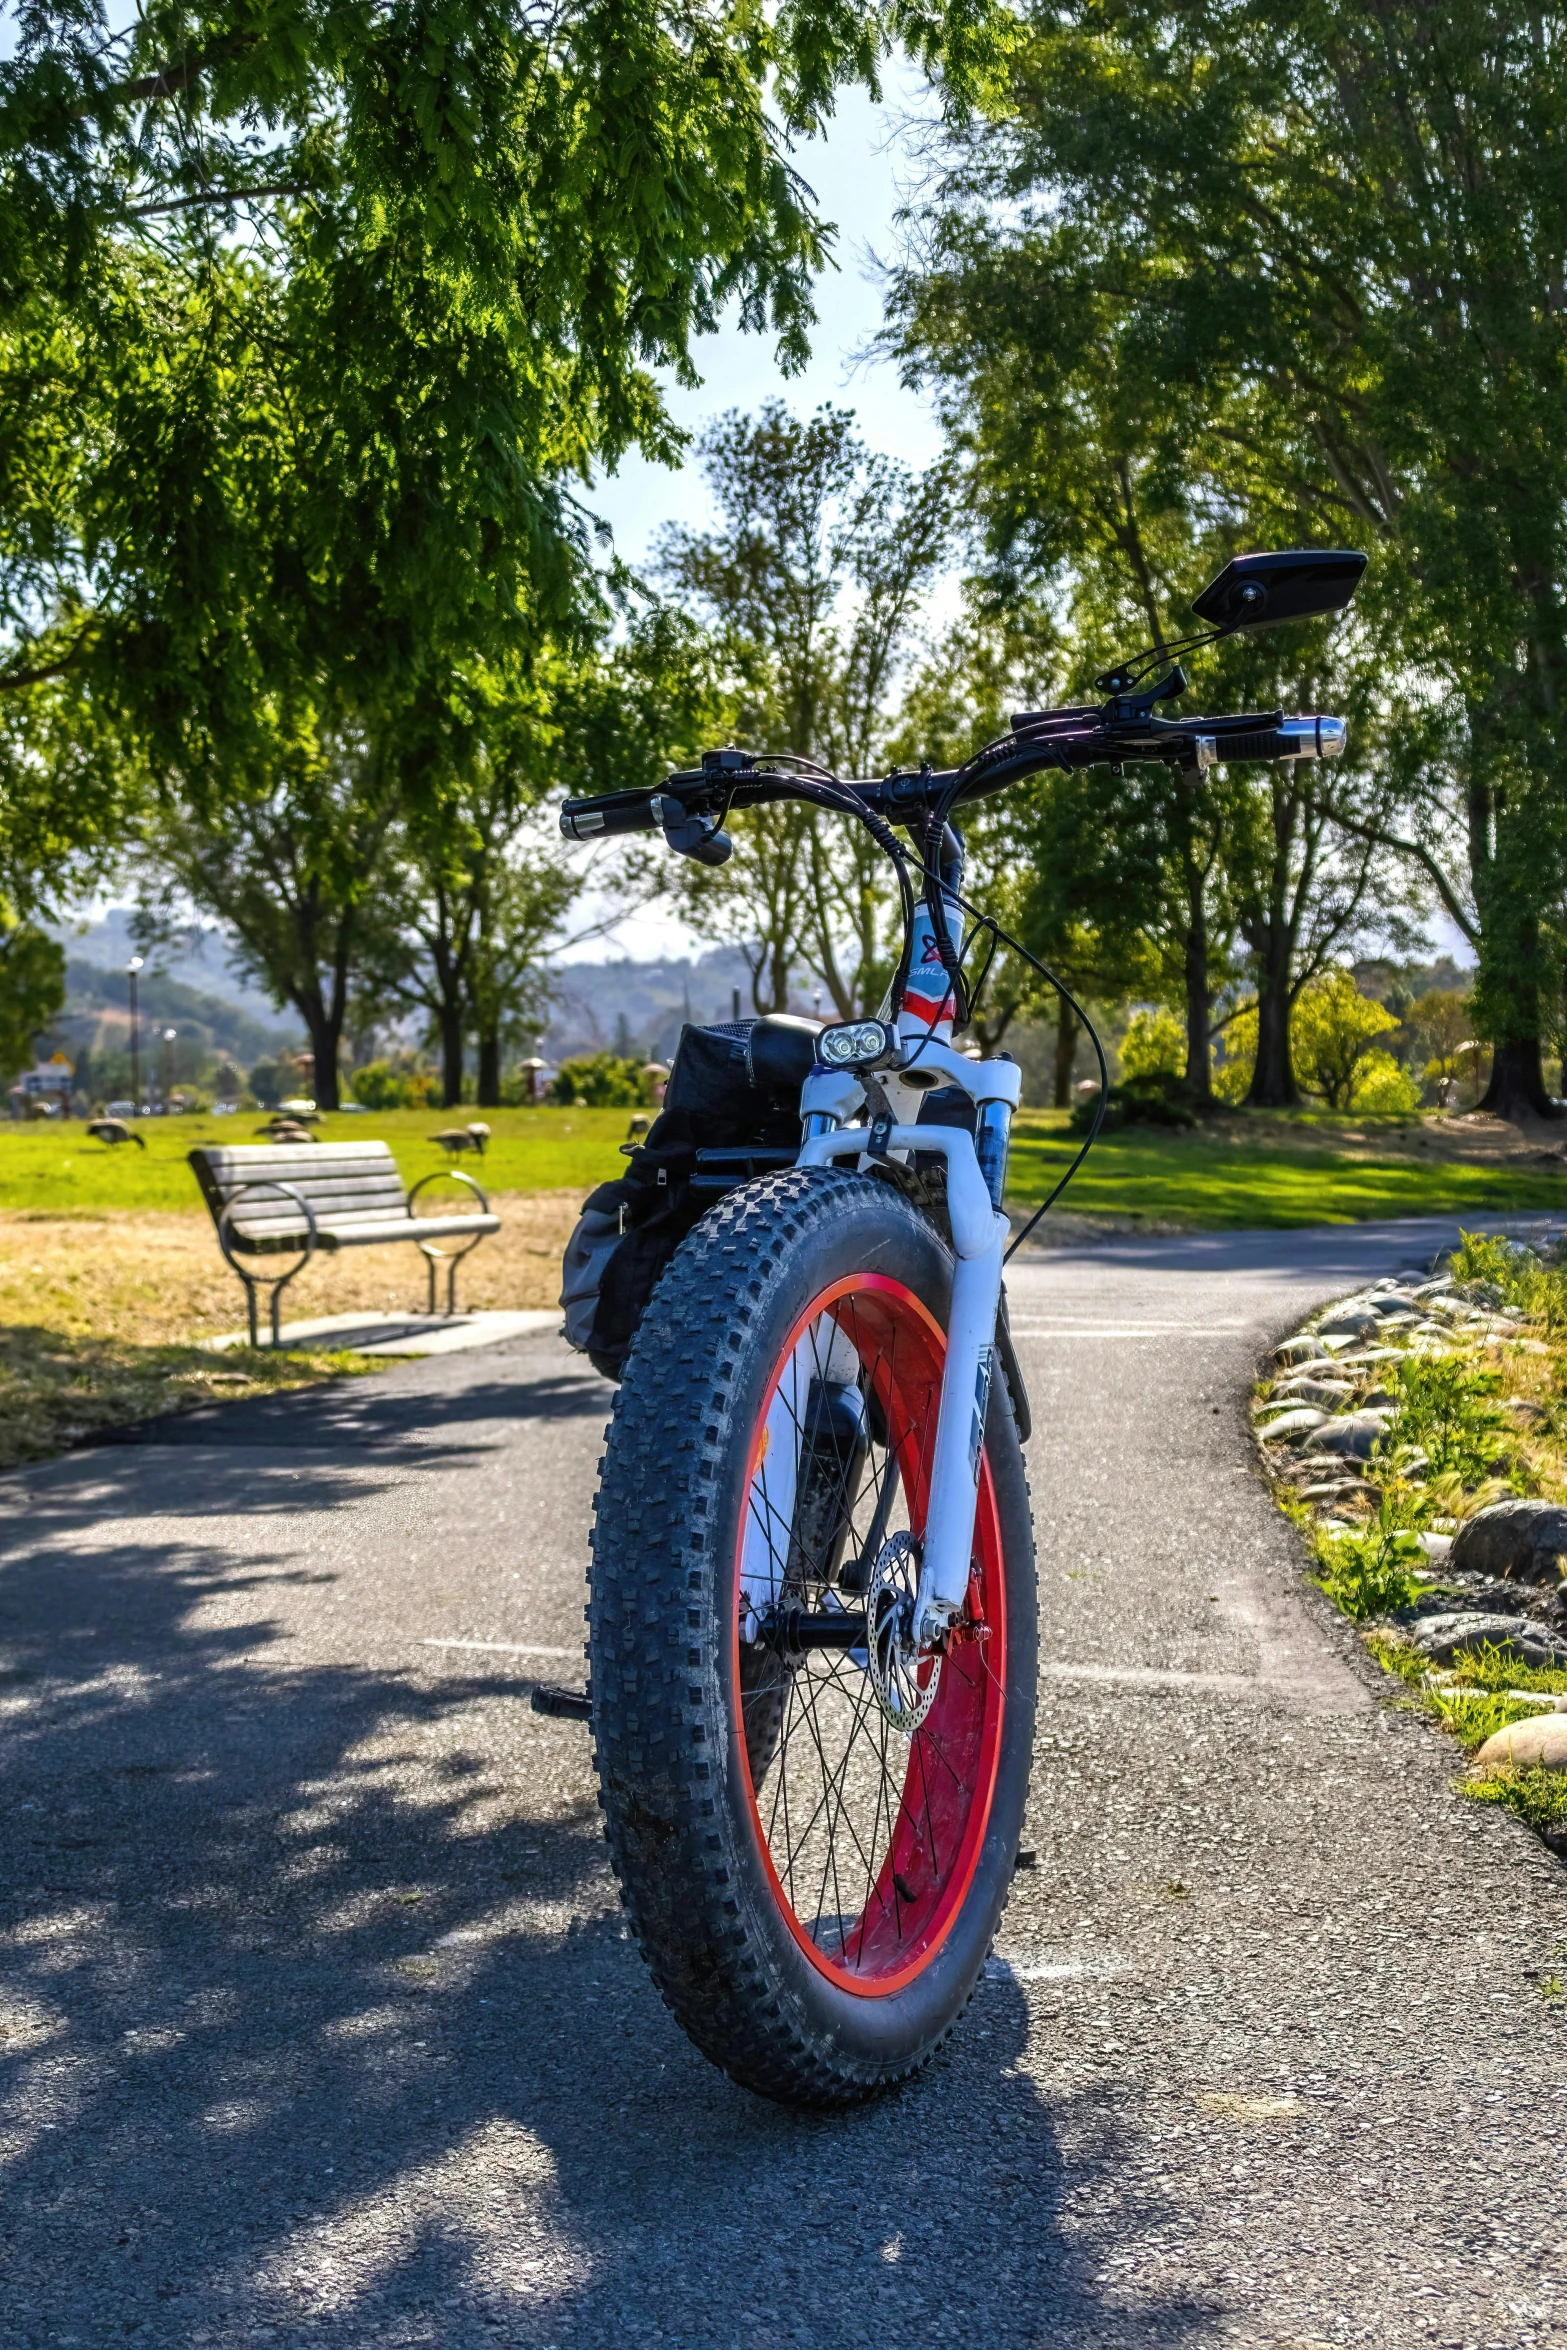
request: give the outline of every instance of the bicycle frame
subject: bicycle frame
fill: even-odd
[[[892,1116],[866,1123],[867,1088],[851,1071],[816,1067],[801,1090],[802,1166],[825,1166],[848,1160],[864,1171],[883,1161],[907,1163],[915,1152],[945,1159],[948,1219],[956,1259],[915,1622],[918,1643],[937,1637],[962,1613],[967,1598],[979,1472],[1009,1223],[1001,1211],[1008,1129],[1021,1097],[1022,1072],[1011,1059],[972,1060],[952,1049],[954,1003],[945,969],[933,950],[933,924],[923,904],[917,910],[911,945],[911,978],[897,1017],[903,1065],[879,1069],[875,1081]],[[988,1181],[972,1136],[965,1129],[917,1124],[921,1099],[935,1082],[960,1086],[976,1106],[976,1130],[985,1132],[991,1171]],[[951,886],[961,888],[961,863],[951,874]]]

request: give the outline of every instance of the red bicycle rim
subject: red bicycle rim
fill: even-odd
[[[791,1933],[819,1972],[859,1996],[889,1996],[933,1963],[963,1906],[982,1850],[999,1762],[1006,1673],[1006,1599],[999,1523],[988,1463],[982,1456],[969,1600],[964,1622],[941,1655],[935,1700],[912,1735],[896,1728],[879,1705],[866,1651],[813,1650],[786,1668],[769,1665],[740,1632],[753,1621],[764,1576],[774,1597],[811,1610],[854,1604],[831,1590],[831,1566],[801,1535],[813,1498],[807,1475],[840,1474],[844,1574],[871,1534],[923,1533],[945,1348],[941,1327],[911,1290],[886,1276],[855,1274],[825,1288],[808,1305],[782,1346],[753,1428],[736,1556],[733,1681],[740,1700],[736,1765],[747,1792],[768,1880]],[[841,1444],[822,1457],[820,1385],[844,1391],[850,1381],[864,1399],[864,1458]]]

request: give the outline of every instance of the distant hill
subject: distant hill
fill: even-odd
[[[263,990],[237,964],[228,945],[217,932],[194,929],[182,944],[157,948],[148,953],[140,984],[143,1001],[155,975],[191,989],[213,1002],[229,1005],[266,1030],[271,1042],[259,1050],[270,1050],[279,1038],[299,1041],[299,1024],[290,1013],[280,1013]],[[52,934],[60,940],[70,961],[122,976],[130,956],[139,951],[131,927],[131,909],[115,906],[100,916],[51,925]]]
[[[243,1067],[299,1044],[298,1025],[283,1026],[275,1016],[264,1021],[223,995],[207,992],[151,969],[139,976],[138,999],[145,1038],[157,1029],[173,1025],[184,1043],[230,1057]],[[129,981],[125,972],[68,955],[66,969],[66,1005],[52,1032],[68,1050],[86,1048],[93,1052],[125,1050],[129,1037]]]
[[[684,1022],[726,1021],[735,1015],[736,1001],[742,1018],[753,1014],[749,971],[739,949],[717,948],[692,959],[673,958],[650,962],[619,960],[571,963],[558,969],[558,993],[541,1049],[547,1058],[557,1062],[576,1054],[610,1050],[668,1061]],[[809,1014],[816,1008],[814,988],[805,987],[791,999],[791,1009]],[[824,998],[824,1017],[831,1014]]]

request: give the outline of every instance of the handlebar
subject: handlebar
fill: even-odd
[[[1018,714],[1009,732],[976,755],[964,770],[923,771],[855,781],[850,787],[864,806],[894,824],[906,824],[945,795],[961,777],[958,802],[988,797],[1047,768],[1078,769],[1109,762],[1160,762],[1197,773],[1222,763],[1342,757],[1348,734],[1343,718],[1325,715],[1287,716],[1280,711],[1167,720],[1144,708],[1112,704],[1101,707]],[[672,846],[711,862],[701,845],[716,814],[810,796],[800,776],[732,751],[706,754],[700,768],[673,774],[658,791],[626,791],[567,801],[560,814],[561,832],[578,842],[661,828]]]

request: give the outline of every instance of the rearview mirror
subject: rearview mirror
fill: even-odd
[[[1357,551],[1299,549],[1237,556],[1193,602],[1192,610],[1204,621],[1227,633],[1336,612],[1348,605],[1368,560],[1366,555]]]

